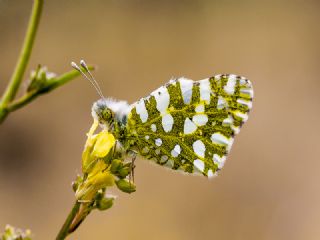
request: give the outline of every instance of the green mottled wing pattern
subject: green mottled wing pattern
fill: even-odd
[[[195,81],[184,78],[173,80],[151,93],[148,97],[144,98],[133,104],[129,114],[126,127],[128,136],[133,140],[133,147],[144,157],[169,168],[195,174],[202,174],[209,177],[214,176],[217,171],[223,167],[227,155],[231,148],[235,135],[239,133],[241,125],[248,119],[248,114],[252,106],[253,90],[250,81],[242,77],[234,75],[218,75],[199,81]]]

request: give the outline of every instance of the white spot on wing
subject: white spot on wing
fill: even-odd
[[[234,138],[230,138],[229,143],[227,146],[227,152],[229,152],[230,151],[234,141]]]
[[[138,103],[137,101],[136,107],[136,111],[140,116],[141,121],[144,123],[147,121],[148,117],[148,112],[146,108],[145,103],[143,99],[141,99]]]
[[[237,99],[237,102],[243,105],[249,106],[248,107],[250,110],[252,107],[252,102],[248,100],[241,99]]]
[[[238,134],[240,131],[240,127],[236,126],[231,126],[231,127],[235,134]]]
[[[161,146],[162,144],[162,140],[160,138],[156,138],[158,139],[155,139],[155,143],[157,146]]]
[[[180,154],[181,150],[181,149],[180,145],[176,144],[178,145],[175,145],[174,149],[171,151],[171,155],[174,157],[176,157]]]
[[[233,120],[232,116],[228,116],[228,118],[225,118],[222,123],[224,125],[228,125],[226,126],[232,125],[234,120]]]
[[[157,129],[157,128],[155,124],[151,124],[151,129],[154,133]]]
[[[220,109],[227,107],[227,105],[226,101],[223,97],[220,96],[218,97],[217,108]]]
[[[236,75],[229,75],[227,82],[227,83],[224,87],[225,92],[229,94],[234,94],[236,82]]]
[[[196,114],[198,115],[194,115],[192,121],[198,126],[202,126],[206,124],[208,120],[208,119],[207,115],[203,114]]]
[[[207,103],[210,103],[210,95],[211,91],[209,79],[199,80],[200,86],[200,99],[204,101],[207,101]]]
[[[158,111],[162,113],[166,111],[169,105],[170,97],[168,91],[166,87],[163,86],[159,88],[158,89],[151,93],[151,95],[155,97],[156,103],[156,107]]]
[[[250,88],[252,88],[252,84],[251,81],[243,77],[242,77],[245,81],[246,82],[245,85]]]
[[[219,75],[215,75],[214,78],[216,80],[220,80],[221,78],[221,74],[217,74]]]
[[[162,125],[165,132],[167,132],[171,131],[173,126],[174,120],[172,116],[170,116],[172,115],[168,113],[162,116]]]
[[[164,166],[168,167],[169,168],[173,168],[174,164],[174,161],[171,159],[169,159]]]
[[[237,111],[236,110],[235,115],[243,119],[244,122],[247,121],[248,117],[248,115],[239,111]]]
[[[196,112],[199,113],[203,113],[205,109],[204,106],[204,104],[198,104],[195,109]]]
[[[169,83],[175,86],[176,84],[176,79],[172,78],[173,79],[170,79]]]
[[[244,77],[241,77],[240,82],[239,81],[240,85],[246,85],[247,81]]]
[[[200,140],[198,140],[194,142],[193,145],[193,149],[196,155],[198,155],[200,157],[204,158],[205,154],[205,150],[206,150],[204,143]]]
[[[217,175],[215,174],[217,173],[212,173],[214,172],[210,169],[211,170],[208,170],[207,176],[209,177],[207,178],[211,178]]]
[[[215,133],[211,135],[211,139],[213,143],[216,143],[224,145],[228,145],[229,143],[229,139],[220,133]]]
[[[185,78],[181,78],[178,80],[180,83],[181,93],[185,104],[189,104],[191,100],[192,95],[193,81]]]
[[[197,126],[188,118],[187,117],[184,123],[184,134],[190,134],[194,132],[195,130],[196,132]]]
[[[251,88],[241,88],[240,91],[242,94],[249,95],[251,97],[253,97],[253,89]]]
[[[161,155],[161,162],[164,162],[168,160],[168,156],[167,155],[163,155],[162,157]]]
[[[142,150],[142,153],[148,153],[149,152],[149,148],[148,147],[144,147]]]
[[[194,166],[198,171],[203,172],[204,170],[205,165],[204,162],[198,159],[196,159],[196,161],[195,159],[193,163],[194,165]]]
[[[224,166],[226,158],[225,156],[221,157],[219,155],[215,154],[214,153],[213,158],[214,163],[215,163],[217,164],[219,169],[220,169]]]

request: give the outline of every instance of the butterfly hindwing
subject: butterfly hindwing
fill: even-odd
[[[248,114],[252,106],[253,89],[251,83],[245,78],[234,75],[219,75],[199,81],[195,81],[184,78],[173,80],[151,93],[148,97],[144,98],[133,104],[127,123],[127,131],[133,140],[133,146],[137,148],[140,154],[146,158],[154,161],[158,164],[174,169],[180,170],[190,173],[200,173],[209,177],[213,176],[215,172],[223,167],[227,155],[231,148],[235,134],[239,133],[241,125],[248,119]]]

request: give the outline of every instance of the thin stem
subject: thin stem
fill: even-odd
[[[69,234],[70,234],[77,230],[78,228],[85,219],[89,214],[91,210],[89,208],[90,204],[93,204],[91,203],[82,203],[80,207],[79,211],[77,215],[74,219],[74,220],[70,226],[69,230]]]
[[[76,201],[74,205],[65,222],[59,232],[56,238],[56,240],[62,240],[66,238],[68,236],[70,227],[73,221],[79,210],[81,203],[77,201]]]
[[[20,85],[26,68],[30,57],[35,38],[36,34],[39,24],[42,10],[43,6],[43,0],[34,0],[33,8],[32,11],[31,16],[29,20],[28,27],[25,37],[22,49],[19,56],[15,69],[6,90],[3,95],[0,105],[0,109],[6,107],[15,97]]]
[[[26,68],[30,57],[36,34],[39,24],[42,10],[43,6],[43,0],[34,0],[33,8],[32,11],[31,16],[29,20],[28,27],[25,37],[22,49],[19,56],[16,66],[10,81],[4,93],[0,102],[0,124],[6,118],[9,112],[6,108],[7,106],[15,97],[20,85]]]

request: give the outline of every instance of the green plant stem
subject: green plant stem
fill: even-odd
[[[28,92],[24,95],[10,103],[4,107],[0,108],[0,124],[1,124],[9,113],[21,108],[29,103],[41,95],[49,92],[65,84],[79,76],[81,74],[76,70],[72,70],[66,73],[65,73],[58,77],[51,79],[47,81],[45,86],[39,90],[35,90]],[[93,66],[88,66],[89,70],[94,70]]]
[[[64,224],[63,225],[56,238],[56,240],[62,240],[66,238],[68,236],[70,227],[73,221],[79,210],[81,203],[77,201],[76,201]]]
[[[36,34],[39,24],[42,10],[43,6],[43,0],[34,0],[33,8],[32,11],[31,16],[29,20],[28,27],[25,37],[22,49],[19,56],[16,66],[10,81],[2,97],[0,105],[0,109],[6,107],[15,97],[20,85],[25,71],[30,57],[35,38]]]
[[[81,74],[76,70],[72,70],[58,77],[48,81],[45,87],[39,91],[37,90],[32,91],[28,92],[24,95],[11,103],[5,108],[4,109],[9,112],[12,112],[24,106],[29,103],[33,100],[41,95],[49,92],[55,89],[56,88],[61,86],[72,80]],[[1,115],[0,117],[0,123],[1,121]]]

